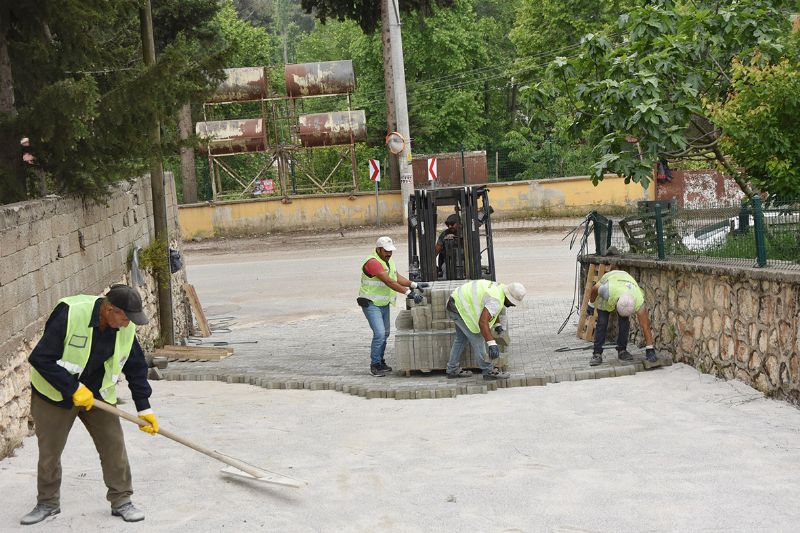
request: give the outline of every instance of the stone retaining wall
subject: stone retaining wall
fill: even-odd
[[[59,298],[75,294],[102,294],[112,283],[130,283],[127,261],[134,246],[146,247],[154,237],[150,180],[146,177],[118,184],[108,199],[108,205],[97,205],[74,198],[53,197],[0,206],[0,459],[8,455],[33,429],[29,416],[30,386],[28,355],[40,337],[46,320]],[[159,334],[158,295],[153,274],[143,271],[145,283],[139,290],[151,323],[138,329],[138,337],[146,350],[152,347]],[[188,336],[192,321],[183,287],[186,278],[184,269],[173,274],[172,283],[176,336]],[[167,180],[168,218],[171,226],[172,246],[180,247],[177,219],[177,204],[171,177]]]
[[[739,380],[770,396],[800,404],[800,377],[798,370],[800,351],[800,272],[736,267],[587,256],[583,262],[611,264],[630,273],[644,289],[657,350],[672,354],[673,360],[687,363],[702,371],[722,378]],[[643,340],[639,328],[632,324],[632,333],[638,341]]]

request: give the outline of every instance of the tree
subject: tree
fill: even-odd
[[[738,165],[746,169],[747,176],[757,189],[767,192],[774,198],[796,201],[800,196],[800,131],[797,127],[797,118],[800,111],[800,71],[795,43],[789,58],[785,58],[776,63],[747,65],[734,62],[730,95],[726,102],[711,109],[711,118],[723,133],[720,142],[721,149]]]
[[[129,0],[109,3],[101,0],[49,0],[35,3],[2,4],[0,41],[7,45],[11,76],[0,71],[0,95],[10,87],[14,95],[13,107],[1,109],[0,123],[3,139],[22,135],[29,136],[38,169],[47,174],[54,191],[62,193],[75,192],[102,200],[108,184],[146,170],[149,157],[161,149],[150,142],[148,134],[153,116],[172,117],[183,102],[203,96],[216,85],[223,56],[221,51],[180,34],[164,45],[159,61],[152,67],[142,65],[138,15],[139,1]],[[0,169],[0,202],[23,200],[27,194],[25,185],[13,171],[13,161],[4,157]]]
[[[323,24],[329,19],[337,19],[341,21],[347,19],[356,21],[366,33],[373,34],[381,19],[381,2],[377,0],[301,0],[301,6],[308,13],[314,13]],[[393,0],[398,2],[400,11],[404,13],[418,12],[423,15],[430,14],[434,5],[445,7],[450,6],[454,0]]]
[[[649,184],[655,162],[663,158],[678,160],[702,160],[718,164],[732,176],[746,194],[753,193],[750,184],[725,155],[720,144],[721,130],[711,121],[710,110],[727,101],[732,75],[732,62],[736,57],[744,64],[764,62],[780,57],[789,27],[788,15],[780,9],[784,3],[765,0],[655,0],[632,7],[619,17],[615,28],[586,35],[576,53],[566,54],[552,62],[549,79],[532,85],[532,97],[543,106],[560,95],[567,97],[574,113],[573,134],[590,142],[595,154],[592,177],[595,184],[609,171],[645,186]]]

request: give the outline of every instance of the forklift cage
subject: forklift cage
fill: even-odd
[[[431,282],[439,279],[436,261],[435,245],[439,233],[437,207],[451,205],[461,221],[460,233],[456,239],[445,241],[446,269],[446,279],[485,279],[496,281],[495,264],[493,250],[491,219],[493,209],[490,205],[486,185],[429,189],[415,189],[414,194],[409,197],[408,216],[409,280]],[[484,253],[486,254],[486,264],[481,264]]]

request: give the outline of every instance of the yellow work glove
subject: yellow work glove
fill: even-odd
[[[88,411],[93,407],[94,399],[93,393],[87,388],[84,384],[80,383],[78,389],[73,393],[72,398],[73,404],[77,407],[84,407]]]
[[[149,425],[145,426],[139,426],[139,429],[152,435],[156,434],[159,429],[159,425],[156,416],[151,409],[147,409],[139,412],[138,413],[139,418],[149,423]]]

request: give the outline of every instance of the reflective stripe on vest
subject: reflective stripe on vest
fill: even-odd
[[[77,379],[86,367],[91,351],[93,328],[89,325],[96,301],[101,297],[85,295],[78,295],[58,300],[69,306],[63,354],[57,364],[65,369]],[[116,404],[116,385],[123,367],[129,356],[135,337],[135,325],[131,322],[127,326],[117,330],[114,353],[104,363],[104,374],[100,391],[101,396],[107,403]],[[51,400],[58,402],[64,399],[63,395],[44,378],[35,368],[31,368],[31,382],[36,390]]]
[[[502,284],[486,280],[476,280],[466,283],[452,292],[451,296],[461,317],[470,331],[474,333],[480,333],[479,320],[484,308],[483,302],[486,295],[499,301],[501,310],[502,310],[505,300],[505,295]],[[491,317],[489,324],[490,329],[494,324],[500,313],[499,311],[497,315]]]
[[[607,283],[609,296],[607,300],[598,295],[595,304],[595,308],[614,313],[617,302],[624,293],[629,292],[634,296],[634,312],[638,312],[644,301],[644,296],[643,292],[634,278],[624,271],[619,270],[616,270],[605,273],[599,281],[600,285]]]
[[[397,293],[382,281],[376,277],[369,277],[364,272],[364,267],[367,262],[372,259],[377,259],[383,266],[387,264],[375,251],[362,261],[361,268],[361,283],[359,293],[359,297],[363,297],[369,299],[377,306],[385,306],[390,304],[394,305]],[[391,256],[388,262],[388,272],[389,276],[393,281],[397,281],[397,273],[395,264]]]

